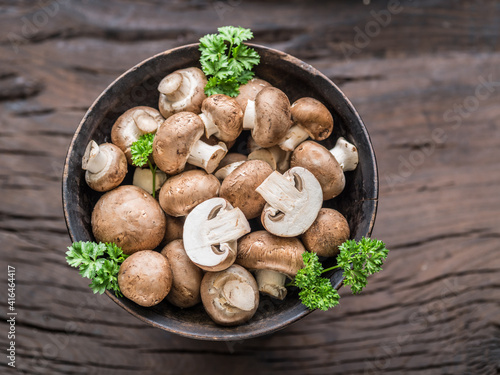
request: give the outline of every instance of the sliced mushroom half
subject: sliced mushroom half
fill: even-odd
[[[310,227],[316,218],[318,213],[321,208],[323,200],[321,185],[313,174],[306,169],[301,167],[296,167],[290,169],[282,175],[278,172],[274,171],[256,190],[265,199],[267,203],[262,212],[261,219],[264,226],[270,233],[283,237],[292,237],[300,235]]]
[[[250,232],[250,226],[242,211],[238,208],[234,208],[228,201],[222,198],[213,198],[203,202],[194,208],[185,219],[183,237],[185,250],[191,261],[203,269],[209,271],[218,271],[226,269],[233,264],[236,257],[237,249],[237,240],[245,234]]]

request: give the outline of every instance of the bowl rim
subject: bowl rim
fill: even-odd
[[[294,306],[291,310],[292,314],[285,319],[281,318],[270,327],[259,328],[244,332],[236,328],[246,326],[226,327],[220,327],[223,333],[215,336],[211,333],[201,333],[194,330],[178,329],[186,324],[182,322],[170,321],[171,324],[161,324],[151,318],[158,315],[151,310],[138,306],[133,308],[142,312],[135,311],[112,293],[106,289],[106,295],[118,305],[132,315],[150,325],[188,338],[212,341],[223,341],[244,340],[270,334],[275,332],[301,319],[314,311],[301,304]],[[363,137],[367,140],[366,157],[373,162],[370,166],[373,176],[373,185],[370,190],[370,197],[365,199],[363,203],[369,203],[369,217],[365,235],[370,236],[374,226],[378,204],[379,184],[376,158],[370,136],[361,117],[351,102],[338,86],[325,75],[309,64],[287,53],[268,47],[252,43],[244,43],[248,46],[272,53],[310,73],[319,77],[330,85],[333,90],[340,94],[346,105],[360,127]],[[199,43],[193,43],[172,48],[154,55],[140,62],[117,77],[103,90],[88,109],[79,124],[73,136],[66,155],[62,179],[62,201],[65,221],[70,238],[72,242],[77,241],[74,234],[73,227],[74,223],[70,222],[69,205],[71,194],[68,188],[68,183],[70,159],[73,153],[77,138],[94,109],[113,86],[122,79],[136,70],[158,58],[166,56],[184,49],[198,48]],[[335,288],[339,290],[343,281],[342,270],[338,270],[329,276]]]

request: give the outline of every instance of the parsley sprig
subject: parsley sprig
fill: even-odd
[[[132,164],[139,167],[142,167],[147,164],[151,170],[152,176],[152,195],[155,199],[156,189],[156,174],[157,166],[152,164],[150,159],[153,149],[153,143],[155,134],[149,133],[140,136],[138,140],[131,145]]]
[[[200,63],[204,72],[209,78],[204,92],[209,96],[215,94],[224,94],[235,98],[239,93],[238,87],[244,84],[254,77],[253,67],[260,63],[260,56],[255,50],[241,43],[254,37],[250,29],[240,27],[226,26],[218,28],[219,34],[208,34],[201,38],[199,50],[201,51]]]
[[[79,272],[82,277],[88,278],[92,281],[89,285],[93,292],[103,294],[106,289],[113,291],[119,296],[123,296],[118,285],[117,277],[120,265],[129,256],[122,252],[121,248],[113,243],[105,243],[85,242],[75,242],[69,247],[66,253],[66,261],[71,267],[79,268]]]
[[[299,296],[303,304],[310,309],[320,309],[324,311],[339,304],[340,297],[337,291],[331,284],[330,280],[325,278],[321,277],[322,274],[338,268],[342,268],[344,273],[344,285],[351,285],[351,291],[355,294],[359,293],[366,286],[368,276],[373,274],[382,270],[382,265],[388,254],[388,250],[383,242],[376,239],[371,239],[363,237],[358,243],[354,240],[349,240],[345,242],[339,247],[340,252],[337,258],[337,265],[326,269],[324,269],[316,253],[303,253],[304,267],[298,271],[296,276],[290,285],[300,288]]]

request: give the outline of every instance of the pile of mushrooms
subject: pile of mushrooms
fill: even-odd
[[[158,109],[143,106],[130,108],[117,119],[111,130],[111,143],[98,144],[91,140],[81,160],[88,186],[103,194],[94,207],[90,221],[96,241],[116,243],[129,256],[120,267],[118,282],[123,295],[141,306],[153,306],[163,301],[183,309],[202,303],[206,312],[216,324],[228,326],[242,324],[251,319],[258,309],[260,293],[283,301],[287,294],[286,284],[303,266],[302,254],[308,250],[322,257],[337,256],[338,246],[350,237],[349,223],[339,211],[323,207],[324,201],[336,198],[346,186],[344,173],[355,169],[358,162],[357,148],[342,137],[330,151],[318,142],[331,136],[334,125],[333,117],[326,106],[314,98],[304,97],[291,104],[286,94],[266,81],[256,78],[241,86],[239,97],[233,98],[219,94],[207,97],[203,92],[207,79],[199,68],[187,68],[170,73],[159,83]],[[130,147],[142,134],[155,134],[150,162],[157,166],[156,180],[157,199],[152,197],[152,171],[132,166]],[[230,150],[237,139],[247,143],[247,150],[241,153]],[[121,185],[127,173],[133,174],[133,185]]]

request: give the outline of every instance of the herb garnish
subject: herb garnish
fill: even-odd
[[[238,87],[244,84],[254,77],[254,73],[251,69],[260,62],[260,56],[255,50],[241,43],[254,37],[250,29],[240,27],[226,26],[218,28],[219,34],[210,34],[206,35],[200,39],[200,47],[201,55],[200,62],[204,73],[209,77],[207,85],[205,87],[205,93],[209,96],[215,94],[224,94],[235,98],[239,93]]]
[[[144,165],[148,164],[152,174],[152,195],[155,199],[156,189],[156,174],[157,166],[151,163],[150,156],[153,151],[153,143],[155,134],[149,133],[140,136],[138,140],[131,145],[132,164],[139,167],[143,167]]]
[[[120,265],[129,256],[122,252],[121,248],[113,243],[105,243],[85,242],[81,241],[75,242],[69,247],[66,253],[66,260],[69,265],[79,269],[81,276],[88,278],[93,281],[88,286],[96,293],[103,294],[106,289],[113,291],[119,296],[123,296],[118,285],[117,277]]]
[[[383,261],[387,258],[388,250],[383,242],[375,239],[371,239],[363,237],[358,243],[354,240],[349,240],[345,242],[339,247],[340,252],[337,258],[337,265],[326,269],[324,269],[316,254],[307,252],[303,254],[304,266],[297,274],[295,278],[290,285],[300,288],[299,296],[303,304],[310,309],[320,309],[324,311],[337,305],[340,297],[336,289],[333,288],[329,279],[320,276],[324,273],[338,268],[342,268],[344,273],[344,285],[351,285],[351,291],[355,294],[360,293],[367,283],[367,277],[382,270]]]

